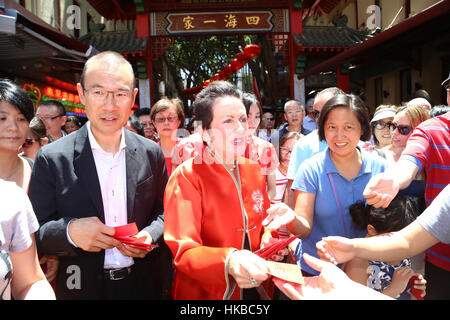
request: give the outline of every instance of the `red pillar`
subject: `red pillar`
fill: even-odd
[[[337,86],[346,93],[350,93],[350,80],[349,73],[345,73],[344,75],[341,71],[341,66],[339,65],[337,65]]]
[[[294,10],[293,8],[292,1],[290,1],[289,9],[290,11],[290,24],[289,47],[289,63],[290,85],[290,93],[291,99],[295,98],[294,88],[295,62],[295,58],[297,54],[295,44],[294,38],[294,34],[301,34],[303,31],[303,14],[302,10]]]
[[[143,37],[148,37],[149,35],[149,14],[147,13],[143,13],[145,14],[136,14],[136,28],[137,36],[138,38]]]

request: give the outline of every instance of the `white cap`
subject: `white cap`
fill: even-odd
[[[374,122],[378,121],[382,119],[388,118],[392,118],[395,116],[396,112],[397,111],[393,108],[385,108],[378,110],[374,115],[370,123],[372,124]]]

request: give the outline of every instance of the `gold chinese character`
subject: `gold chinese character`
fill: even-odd
[[[194,19],[194,18],[190,16],[187,16],[183,18],[184,27],[186,30],[193,29],[195,28],[193,24],[192,23]]]
[[[231,14],[229,15],[225,15],[225,19],[224,20],[226,23],[225,27],[228,28],[236,28],[237,24],[237,21],[235,16]]]
[[[252,25],[258,25],[259,23],[260,17],[258,16],[248,16],[250,17],[246,17],[247,24]]]

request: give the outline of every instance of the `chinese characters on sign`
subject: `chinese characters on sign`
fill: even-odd
[[[228,32],[259,31],[270,31],[274,28],[271,19],[273,15],[271,11],[249,11],[247,12],[214,12],[192,13],[168,13],[166,19],[169,23],[166,29],[169,34],[195,33],[206,32]]]

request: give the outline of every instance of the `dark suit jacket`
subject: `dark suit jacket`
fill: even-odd
[[[87,127],[83,125],[81,129],[42,148],[37,155],[29,187],[29,196],[41,227],[35,236],[39,253],[59,256],[60,260],[56,283],[56,294],[58,299],[102,299],[103,267],[105,250],[98,253],[86,252],[69,244],[66,232],[68,223],[71,219],[96,216],[103,222],[105,221],[100,185],[89,140]],[[124,129],[126,148],[127,206],[128,223],[136,222],[138,229],[148,231],[154,240],[160,247],[153,250],[144,259],[134,258],[135,264],[141,270],[147,270],[144,264],[148,265],[148,272],[144,272],[142,283],[149,287],[150,298],[158,299],[164,298],[163,293],[170,289],[171,269],[171,258],[163,239],[163,228],[164,224],[163,201],[164,190],[168,179],[164,156],[159,146],[152,141]]]

